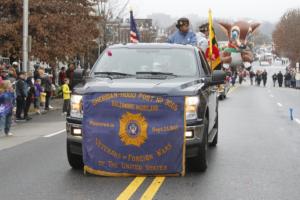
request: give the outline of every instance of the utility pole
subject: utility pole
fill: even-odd
[[[26,72],[28,71],[28,25],[29,7],[29,0],[23,0],[23,61],[22,70]]]

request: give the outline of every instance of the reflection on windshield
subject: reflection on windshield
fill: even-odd
[[[196,76],[198,72],[195,55],[193,50],[181,49],[107,49],[104,53],[100,59],[99,59],[94,68],[93,72],[116,72],[130,74],[136,74],[136,72],[156,72],[171,73],[175,75],[182,76]]]

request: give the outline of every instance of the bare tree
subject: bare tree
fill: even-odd
[[[295,63],[300,61],[300,9],[293,9],[288,11],[281,17],[280,21],[277,25],[275,30],[273,33],[273,40],[274,44],[275,52],[277,55],[282,56],[289,58],[292,62],[291,63],[294,68],[295,64]]]
[[[109,31],[107,30],[107,26],[110,21],[123,18],[128,6],[130,0],[95,0],[97,3],[97,10],[99,17],[100,15],[99,27],[99,31],[100,31],[98,39],[99,47],[105,48],[109,39]]]

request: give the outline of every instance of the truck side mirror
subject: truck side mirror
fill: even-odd
[[[224,71],[222,70],[217,70],[213,71],[212,75],[212,79],[210,83],[211,87],[212,86],[223,84],[225,83],[226,75]]]
[[[83,69],[77,69],[74,71],[73,84],[73,88],[80,83],[82,83],[84,81],[85,77],[85,70]]]

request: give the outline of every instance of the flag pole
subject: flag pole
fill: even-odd
[[[212,12],[210,8],[209,11],[209,45],[210,43],[209,48],[209,56],[211,68],[212,68],[212,61],[213,47],[213,43],[212,45],[213,39],[213,23]]]

